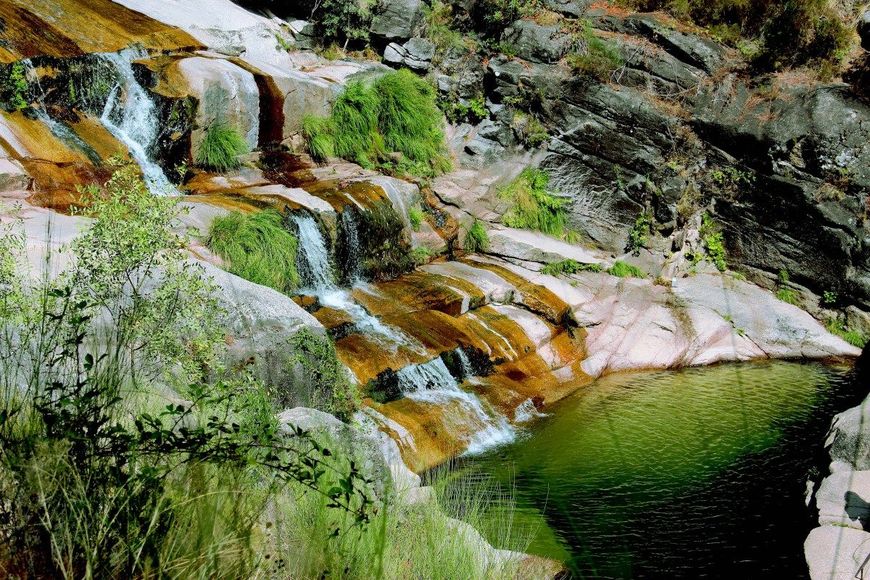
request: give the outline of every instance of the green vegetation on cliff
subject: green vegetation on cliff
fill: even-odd
[[[544,266],[541,272],[545,274],[556,276],[566,274],[570,275],[585,271],[592,272],[601,272],[602,269],[600,265],[595,263],[584,263],[571,259],[566,259],[559,261],[550,263]]]
[[[436,104],[435,92],[431,85],[408,70],[400,70],[382,76],[371,84],[351,81],[336,100],[330,116],[326,118],[308,117],[303,120],[303,132],[308,144],[309,151],[314,158],[321,161],[333,155],[353,161],[367,168],[378,167],[424,176],[442,173],[450,168],[441,123],[442,115]]]
[[[267,286],[286,293],[292,291],[298,286],[300,279],[296,266],[297,240],[285,227],[284,218],[276,210],[267,210],[251,214],[236,212],[216,218],[212,224],[207,242],[209,248],[227,262],[227,270],[250,281]]]
[[[240,156],[250,151],[246,142],[236,129],[225,124],[216,122],[208,127],[205,132],[196,154],[196,162],[199,166],[221,172],[225,172],[240,167]]]
[[[567,218],[566,201],[547,190],[549,175],[543,170],[528,167],[513,181],[498,192],[499,198],[510,205],[502,217],[502,223],[510,227],[535,230],[558,237],[571,236],[571,232],[565,227]]]
[[[708,27],[717,38],[727,43],[740,44],[741,39],[757,39],[761,47],[756,56],[758,64],[768,68],[781,68],[806,64],[838,68],[847,55],[855,36],[849,21],[851,17],[838,13],[833,3],[823,0],[787,0],[780,2],[764,0],[621,0],[622,4],[637,10],[667,10],[675,16]]]

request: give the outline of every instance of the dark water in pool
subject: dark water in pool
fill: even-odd
[[[769,362],[609,376],[548,410],[549,415],[530,427],[528,436],[510,446],[461,462],[459,478],[491,478],[513,489],[513,508],[493,507],[486,516],[493,530],[510,524],[533,537],[527,551],[565,561],[576,578],[800,578],[808,576],[801,546],[813,523],[813,513],[805,506],[806,480],[826,465],[822,443],[833,415],[859,402],[865,393],[859,393],[843,369],[808,363]]]

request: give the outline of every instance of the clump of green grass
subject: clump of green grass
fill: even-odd
[[[238,168],[241,164],[239,157],[249,152],[247,143],[237,130],[224,123],[215,122],[206,129],[205,134],[196,154],[196,161],[199,166],[216,171],[223,172]]]
[[[463,242],[463,246],[466,251],[471,252],[486,251],[489,247],[489,237],[482,221],[475,219],[471,227],[467,229]]]
[[[790,288],[782,287],[777,290],[776,295],[778,299],[789,304],[796,305],[800,302],[799,301],[798,294]]]
[[[255,283],[267,286],[286,293],[298,287],[300,279],[296,266],[297,239],[285,229],[283,218],[276,210],[267,210],[252,214],[244,214],[237,212],[215,219],[211,227],[207,243],[210,248],[228,263],[228,271]]]
[[[567,235],[566,224],[567,213],[564,200],[557,197],[547,190],[549,176],[545,171],[534,168],[527,168],[512,182],[498,192],[499,198],[510,203],[510,207],[502,218],[502,224],[511,227],[534,230],[558,237],[563,237]]]
[[[404,172],[422,176],[430,176],[449,170],[450,165],[441,124],[442,115],[436,104],[435,90],[431,85],[408,70],[403,69],[382,76],[370,85],[359,82],[351,82],[336,100],[329,118],[306,117],[303,121],[303,134],[307,141],[309,151],[316,160],[323,160],[333,155],[347,159],[369,168],[384,164]],[[389,153],[399,153],[398,160]]]
[[[421,208],[416,206],[412,206],[408,211],[409,220],[414,231],[419,231],[421,225],[423,220],[423,212]]]
[[[630,264],[617,260],[607,271],[608,274],[621,278],[633,277],[634,278],[646,278],[647,274],[639,268]]]
[[[601,264],[593,263],[584,263],[571,259],[565,259],[560,261],[550,263],[544,266],[541,272],[553,276],[565,275],[570,275],[585,271],[592,272],[602,272]]]
[[[623,66],[624,62],[617,50],[609,43],[596,36],[592,31],[590,24],[586,22],[583,27],[582,38],[585,48],[585,52],[575,52],[568,55],[565,60],[575,74],[589,75],[603,82],[608,80],[613,72]]]
[[[826,328],[829,332],[838,336],[850,344],[859,348],[863,348],[867,344],[870,339],[867,335],[859,331],[848,328],[842,320],[836,319],[831,319],[826,323]]]

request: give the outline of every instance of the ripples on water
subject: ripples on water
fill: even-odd
[[[524,440],[461,464],[463,477],[487,477],[514,488],[513,525],[535,536],[528,551],[566,561],[576,577],[737,578],[799,578],[807,576],[801,544],[813,523],[813,515],[804,505],[807,478],[826,464],[822,442],[833,415],[858,402],[864,396],[845,377],[845,369],[807,363],[770,362],[658,372],[616,375],[604,378],[547,411],[551,415],[538,421]],[[505,510],[492,509],[491,522],[496,529]]]

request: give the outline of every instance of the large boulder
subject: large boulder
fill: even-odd
[[[193,131],[191,137],[193,152],[197,151],[207,129],[215,123],[224,123],[240,132],[250,149],[257,148],[259,137],[260,103],[259,89],[253,74],[226,60],[201,57],[190,57],[175,61],[172,78],[180,80],[175,86],[197,99],[198,104],[196,112],[196,127]]]
[[[403,66],[419,72],[424,72],[428,70],[435,53],[435,46],[431,41],[421,38],[415,37],[406,42],[403,46],[396,43],[391,43],[385,48],[383,57],[385,63],[398,67]]]
[[[412,37],[415,29],[421,22],[423,13],[422,9],[423,5],[421,0],[382,0],[377,6],[370,28],[370,32],[375,38],[391,42],[407,40]]]

